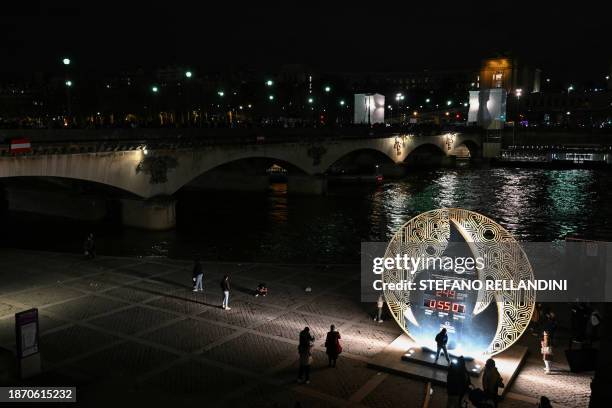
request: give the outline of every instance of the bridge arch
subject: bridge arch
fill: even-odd
[[[333,162],[326,167],[324,173],[358,172],[363,174],[370,172],[374,173],[377,165],[384,164],[390,164],[394,163],[393,158],[389,156],[387,152],[373,148],[358,148],[346,153],[339,157]]]
[[[411,165],[434,164],[439,164],[447,154],[439,145],[433,143],[428,142],[420,144],[414,148],[409,152],[407,154],[403,161],[406,164]]]
[[[302,168],[289,161],[283,159],[266,156],[255,156],[245,157],[216,165],[217,166],[207,168],[200,172],[194,172],[190,178],[186,178],[183,184],[179,186],[173,193],[177,192],[183,188],[190,186],[195,187],[220,188],[225,187],[230,189],[247,190],[259,190],[267,188],[269,174],[269,170],[273,167],[283,170],[285,175],[307,175],[308,173]]]
[[[480,157],[481,153],[481,146],[473,140],[469,139],[463,139],[460,143],[455,145],[452,154],[460,158],[473,158]]]

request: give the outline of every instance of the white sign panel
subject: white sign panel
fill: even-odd
[[[506,99],[507,95],[505,90],[500,88],[488,89],[476,91],[469,91],[469,100],[468,123],[474,123],[486,129],[502,129],[506,120]]]
[[[384,123],[385,96],[380,94],[354,94],[354,124],[369,124]]]

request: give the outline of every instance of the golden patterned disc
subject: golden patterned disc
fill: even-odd
[[[451,227],[456,228],[466,242],[473,254],[485,258],[485,267],[478,271],[476,279],[484,281],[488,279],[521,281],[534,280],[533,271],[525,253],[511,234],[494,221],[478,213],[463,209],[445,208],[425,212],[411,219],[399,229],[388,244],[385,257],[393,257],[406,255],[414,257],[440,256],[448,246],[451,236]],[[493,355],[501,352],[516,342],[529,325],[535,304],[535,290],[513,291],[489,291],[483,289],[478,292],[474,307],[470,309],[472,315],[481,314],[493,301],[497,306],[497,327],[492,340],[486,350],[482,351],[484,355]],[[409,330],[407,320],[415,323],[410,290],[403,291],[384,291],[385,299],[394,318],[406,333],[414,339]],[[416,276],[402,269],[388,269],[383,272],[382,279],[384,283],[411,281]]]

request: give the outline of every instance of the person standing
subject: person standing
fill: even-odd
[[[194,284],[193,292],[199,291],[203,291],[202,281],[203,279],[203,272],[201,263],[199,258],[197,258],[194,263],[192,277]]]
[[[229,306],[229,301],[230,287],[229,276],[225,275],[222,280],[221,282],[221,286],[223,293],[222,309],[227,310],[232,310]]]
[[[544,370],[546,374],[549,374],[551,370],[551,365],[553,358],[553,350],[552,345],[550,341],[549,333],[544,330],[543,335],[541,342],[541,353],[543,357],[544,365]]]
[[[498,371],[496,367],[494,359],[489,358],[486,362],[482,377],[482,382],[483,390],[486,396],[493,401],[495,407],[497,407],[498,401],[498,388],[503,388],[504,386],[501,376]]]
[[[84,243],[84,253],[86,258],[90,259],[94,259],[96,254],[95,242],[93,233],[89,233]]]
[[[462,403],[463,397],[468,390],[471,383],[468,371],[467,370],[464,357],[462,356],[457,359],[457,363],[451,365],[448,370],[447,377],[447,408],[460,408]]]
[[[437,347],[437,351],[435,361],[436,365],[440,354],[440,351],[443,351],[448,364],[450,364],[450,360],[448,355],[447,348],[448,337],[446,328],[442,328],[440,332],[435,336],[435,340]]]
[[[548,397],[544,396],[541,396],[540,400],[537,406],[537,408],[552,408],[552,405]]]
[[[314,336],[312,336],[310,332],[309,327],[305,327],[300,333],[299,338],[298,352],[299,356],[299,365],[298,378],[296,382],[310,384],[310,368],[312,361],[312,349],[314,342]]]
[[[375,318],[373,319],[379,323],[383,323],[382,316],[384,304],[384,298],[382,294],[380,294],[378,299],[377,302],[377,313]]]
[[[336,361],[339,355],[343,351],[340,342],[341,336],[339,332],[335,330],[335,325],[331,325],[330,330],[327,334],[325,343],[326,351],[329,361],[329,367],[336,367]]]

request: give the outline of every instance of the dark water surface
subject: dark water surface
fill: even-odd
[[[315,263],[358,263],[361,241],[387,241],[403,223],[419,213],[441,207],[461,207],[479,212],[494,219],[523,241],[549,241],[572,235],[596,239],[612,240],[612,186],[611,173],[595,170],[560,170],[463,167],[414,172],[402,180],[386,182],[382,185],[333,187],[327,196],[304,197],[287,195],[285,184],[274,184],[268,194],[248,194],[225,192],[181,192],[178,197],[176,231],[152,232],[126,228],[110,223],[93,224],[49,217],[10,213],[1,233],[3,246],[57,251],[80,252],[84,236],[90,230],[96,231],[98,253],[109,255],[136,256],[166,256],[174,258],[191,258],[196,254],[207,260]]]

